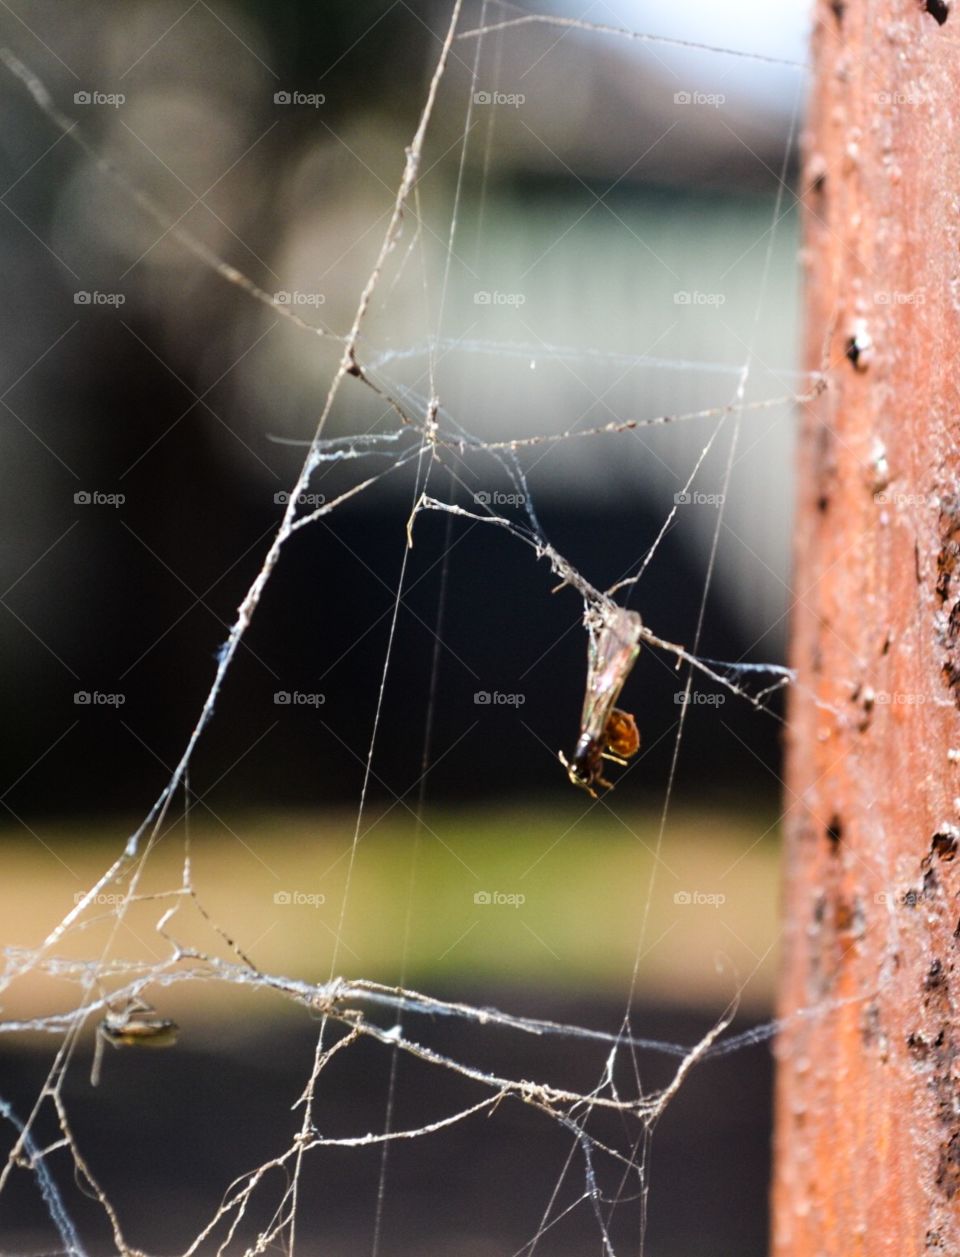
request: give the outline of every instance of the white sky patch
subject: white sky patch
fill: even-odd
[[[808,0],[784,0],[773,6],[766,0],[689,0],[681,5],[665,5],[659,0],[561,0],[553,11],[590,22],[627,28],[632,30],[804,63],[808,58],[812,6]],[[657,58],[682,80],[687,80],[704,90],[706,83],[727,82],[733,94],[750,97],[786,120],[790,115],[797,70],[785,65],[764,65],[746,58],[660,46],[655,49]]]

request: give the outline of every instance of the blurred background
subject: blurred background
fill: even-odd
[[[23,0],[0,11],[0,42],[37,75],[74,130],[66,137],[7,68],[0,73],[3,440],[2,642],[7,665],[0,918],[9,948],[35,948],[110,863],[171,776],[212,682],[218,651],[277,528],[381,242],[451,13],[449,3],[101,0],[85,5]],[[313,505],[387,470],[377,484],[295,534],[283,552],[191,766],[189,817],[181,791],[143,876],[151,894],[180,886],[187,827],[201,905],[263,970],[318,981],[335,971],[418,987],[457,1000],[617,1031],[629,996],[635,1033],[692,1045],[741,989],[740,1027],[769,1020],[776,965],[782,703],[763,713],[696,677],[659,845],[685,679],[672,657],[644,649],[621,698],[642,730],[642,753],[599,803],[571,789],[556,754],[576,744],[587,663],[581,602],[515,534],[436,512],[419,513],[407,550],[416,442],[381,396],[347,378],[324,430],[328,438],[385,433],[374,457],[323,461],[310,480]],[[441,429],[465,440],[431,467],[430,495],[482,514],[482,502],[546,539],[599,589],[644,569],[641,582],[620,594],[661,638],[692,645],[712,564],[697,653],[713,660],[784,663],[790,602],[793,398],[809,384],[798,368],[798,229],[793,183],[806,83],[807,3],[658,6],[648,0],[520,7],[467,3],[460,32],[546,11],[610,30],[526,23],[455,41],[427,137],[418,184],[364,325],[357,356],[367,378],[421,421],[435,389]],[[148,1251],[182,1251],[211,1214],[232,1177],[286,1148],[317,1033],[307,1014],[263,994],[190,983],[146,994],[185,1029],[173,1053],[111,1052],[99,1090],[89,1087],[93,1018],[63,1083],[78,1138],[136,1243]],[[765,1251],[770,1061],[764,1045],[697,1067],[659,1126],[649,1159],[649,1195],[617,1206],[612,1233],[629,1253],[645,1216],[647,1254],[759,1254]],[[569,1150],[570,1136],[507,1103],[499,1112],[392,1153],[380,1244],[382,1253],[525,1253]],[[371,1249],[380,1151],[322,1154],[310,1167],[302,1251],[351,1254]],[[416,1028],[437,1050],[521,1077],[594,1087],[607,1049],[517,1041],[469,1023]],[[323,1098],[324,1121],[341,1134],[382,1129],[391,1056],[367,1044],[341,1054]],[[118,934],[106,899],[57,945],[56,954],[165,963],[170,949],[154,928],[168,901],[139,903]],[[20,1171],[0,1196],[0,1247],[47,1252],[56,1238],[34,1180]],[[2,1099],[27,1116],[58,1045],[48,1034],[4,1035]],[[395,1125],[415,1126],[477,1099],[475,1090],[402,1062]],[[720,423],[720,415],[521,447],[512,464],[473,446],[719,409],[733,401],[747,360],[746,401],[784,400]],[[30,966],[4,992],[4,1019],[36,1017],[74,1006],[76,989]],[[305,330],[206,267],[175,232],[183,229],[309,325]],[[102,1214],[76,1190],[63,1152],[49,1161],[95,1252],[114,1252]],[[565,1256],[599,1247],[591,1209],[581,1204],[535,1250]],[[173,932],[211,954],[229,953],[190,901]],[[653,1054],[641,1071],[645,1088],[668,1081],[676,1059]],[[389,647],[366,806],[356,817]],[[628,39],[615,27],[678,42]]]

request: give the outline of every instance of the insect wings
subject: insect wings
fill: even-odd
[[[602,778],[602,759],[607,750],[607,727],[621,691],[639,653],[642,621],[637,613],[612,604],[606,604],[587,613],[587,625],[589,636],[587,681],[578,742],[572,761],[562,758],[572,782],[594,794],[593,785],[610,785]]]

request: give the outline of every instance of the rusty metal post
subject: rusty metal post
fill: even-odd
[[[791,657],[799,675],[789,711],[784,965],[779,1006],[785,1022],[778,1044],[772,1253],[777,1257],[960,1254],[960,857],[960,378],[960,5],[941,0],[819,0],[814,41],[814,81],[805,154],[808,365],[827,368],[828,387],[802,414]]]

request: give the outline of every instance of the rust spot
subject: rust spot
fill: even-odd
[[[952,1200],[960,1187],[960,1133],[955,1133],[947,1143],[941,1146],[936,1183],[948,1200]]]
[[[924,980],[924,990],[928,992],[941,992],[945,990],[947,985],[947,981],[941,960],[937,959],[931,963]]]
[[[947,540],[939,552],[937,559],[937,575],[936,591],[941,604],[945,603],[949,595],[951,582],[955,573],[960,552],[960,548],[954,540]]]
[[[886,1064],[889,1058],[889,1043],[882,1024],[880,1009],[876,1002],[871,1002],[866,1008],[861,1018],[860,1031],[863,1048],[875,1050],[876,1056],[881,1064]]]
[[[942,26],[946,21],[949,15],[950,7],[950,0],[922,0],[922,4],[923,10],[932,16],[938,24]]]
[[[938,632],[939,640],[947,656],[941,667],[941,675],[944,682],[954,693],[955,700],[960,706],[960,660],[957,655],[960,644],[960,604],[955,587],[955,581],[960,571],[960,507],[954,496],[941,500],[939,517],[940,547],[937,557],[936,593],[941,605],[951,604],[946,627]]]
[[[875,1002],[871,1002],[865,1009],[861,1024],[861,1038],[864,1045],[869,1046],[878,1038],[880,1031],[880,1013],[879,1008]]]
[[[934,834],[931,841],[931,854],[937,856],[945,862],[952,862],[956,856],[958,848],[958,834],[951,828],[945,829]]]
[[[952,690],[955,691],[955,698],[960,706],[960,693],[957,692],[960,685],[960,667],[953,663],[949,662],[944,664],[941,670],[941,674],[945,684]]]
[[[817,430],[816,437],[814,483],[816,487],[816,508],[821,514],[827,511],[830,504],[831,492],[836,483],[837,473],[833,434],[828,424],[822,423]]]
[[[819,218],[823,218],[826,213],[827,166],[825,160],[821,154],[814,154],[810,159],[807,170],[809,200],[813,213]]]
[[[856,320],[845,346],[845,355],[857,371],[864,372],[869,368],[873,357],[873,341],[864,319],[860,318]]]
[[[929,1086],[936,1103],[936,1115],[941,1124],[951,1132],[957,1132],[958,1097],[957,1080],[957,1046],[951,1031],[953,1015],[948,995],[944,992],[936,998],[941,1019],[939,1031],[931,1042],[925,1039],[926,1051],[917,1057],[918,1064],[926,1063],[930,1069]]]
[[[826,896],[820,891],[815,897],[812,906],[812,926],[810,930],[810,937],[815,940],[809,950],[809,972],[808,976],[809,988],[814,998],[821,998],[828,993],[835,978],[829,955],[828,940],[824,937],[828,906]]]
[[[914,1059],[921,1062],[926,1060],[929,1053],[929,1045],[924,1037],[922,1033],[916,1032],[909,1035],[906,1040],[906,1045],[909,1052]]]
[[[863,710],[863,716],[857,726],[858,731],[862,733],[868,729],[871,723],[874,709],[876,702],[876,695],[874,689],[869,686],[861,692],[860,699]]]
[[[936,588],[941,604],[946,602],[950,594],[951,581],[956,572],[960,558],[960,507],[954,497],[946,497],[941,501],[938,521],[941,541],[941,547],[937,559],[937,581]]]
[[[925,1247],[929,1249],[942,1248],[942,1241],[939,1231],[927,1230],[925,1238]]]
[[[837,931],[851,936],[855,939],[860,939],[865,935],[866,921],[862,901],[856,896],[851,903],[842,898],[837,898],[835,913],[835,923]]]
[[[947,640],[952,648],[960,638],[960,600],[954,604],[950,614],[947,627]]]

